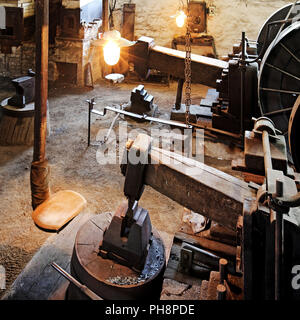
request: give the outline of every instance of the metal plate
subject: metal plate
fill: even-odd
[[[259,33],[257,40],[257,49],[258,55],[262,52],[264,39],[268,24],[276,21],[286,19],[287,16],[293,4],[291,3],[281,8],[271,15],[266,21],[262,27]],[[268,47],[275,38],[281,26],[279,23],[278,25],[274,25],[270,27],[269,32],[269,36],[267,40],[267,44],[264,51],[266,51]],[[295,8],[292,13],[291,11],[290,18],[295,18],[299,13],[300,15],[300,2],[296,4]],[[285,23],[287,24],[283,27],[286,28],[292,24],[290,23]]]
[[[300,44],[299,40],[300,34],[300,22],[297,22],[284,30],[277,39],[274,40],[269,47],[262,61],[259,75],[258,90],[259,99],[262,115],[272,119],[276,128],[283,132],[283,133],[287,138],[289,120],[291,111],[297,98],[300,93]]]
[[[289,144],[293,159],[297,172],[300,172],[300,150],[299,146],[300,128],[300,94],[293,108],[290,119],[289,124]],[[298,141],[297,139],[298,136]]]

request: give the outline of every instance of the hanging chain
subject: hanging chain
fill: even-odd
[[[185,95],[186,115],[185,113],[186,119],[186,124],[189,124],[190,109],[191,101],[191,35],[189,23],[190,16],[189,5],[189,0],[187,2],[187,29],[185,39],[185,49],[186,53],[185,62]]]

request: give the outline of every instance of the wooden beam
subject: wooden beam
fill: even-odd
[[[253,192],[244,181],[231,176],[192,159],[183,157],[174,153],[152,147],[149,158],[149,164],[146,166],[144,182],[159,192],[163,194],[185,207],[205,216],[218,223],[235,231],[238,218],[243,212],[243,206],[246,198],[253,198]]]
[[[185,71],[185,52],[177,50],[159,46],[155,46],[150,50],[149,57],[149,68],[153,68],[172,75],[176,77],[184,79]],[[191,55],[192,79],[194,82],[209,86],[216,89],[216,80],[221,78],[221,74],[224,68],[228,68],[228,63],[220,60],[194,54]]]
[[[134,62],[135,67],[135,71],[139,74],[141,78],[146,79],[149,75],[149,69],[155,69],[181,79],[185,79],[185,58],[186,52],[155,45],[154,38],[143,36],[138,39],[136,44],[130,49],[130,60]],[[192,78],[193,82],[200,83],[216,89],[216,80],[221,78],[222,70],[228,68],[228,63],[224,61],[199,55],[192,54],[191,57]]]

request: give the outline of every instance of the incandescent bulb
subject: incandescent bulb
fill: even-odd
[[[120,56],[120,48],[114,41],[109,41],[104,47],[103,49],[104,53],[104,59],[107,64],[112,66],[118,63]]]
[[[176,22],[177,26],[181,28],[182,27],[183,27],[185,22],[186,16],[184,12],[182,11],[180,11],[176,18]]]

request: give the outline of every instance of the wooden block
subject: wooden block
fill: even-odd
[[[213,271],[210,274],[210,276],[207,293],[207,300],[217,300],[217,286],[219,285],[220,281],[220,277],[219,272]]]
[[[163,300],[199,300],[201,287],[200,286],[200,282],[199,280],[199,285],[193,285],[191,286],[185,283],[184,283],[169,279],[165,279],[163,285],[162,293],[160,299]]]
[[[262,185],[264,183],[265,177],[266,176],[253,174],[251,173],[245,172],[244,174],[243,172],[244,181],[248,183],[253,182],[257,184]]]
[[[201,284],[200,296],[200,300],[207,300],[207,293],[209,282],[210,281],[204,280],[203,280]]]
[[[35,223],[40,227],[44,229],[51,230],[59,230],[67,223],[77,215],[78,215],[85,205],[86,201],[83,196],[76,192],[69,190],[63,190],[58,192],[52,196],[40,205],[33,211],[32,216]]]
[[[219,238],[224,238],[228,240],[231,240],[233,243],[236,242],[236,232],[224,227],[219,224],[215,222],[212,222],[211,225],[210,230],[210,234],[212,237]]]

